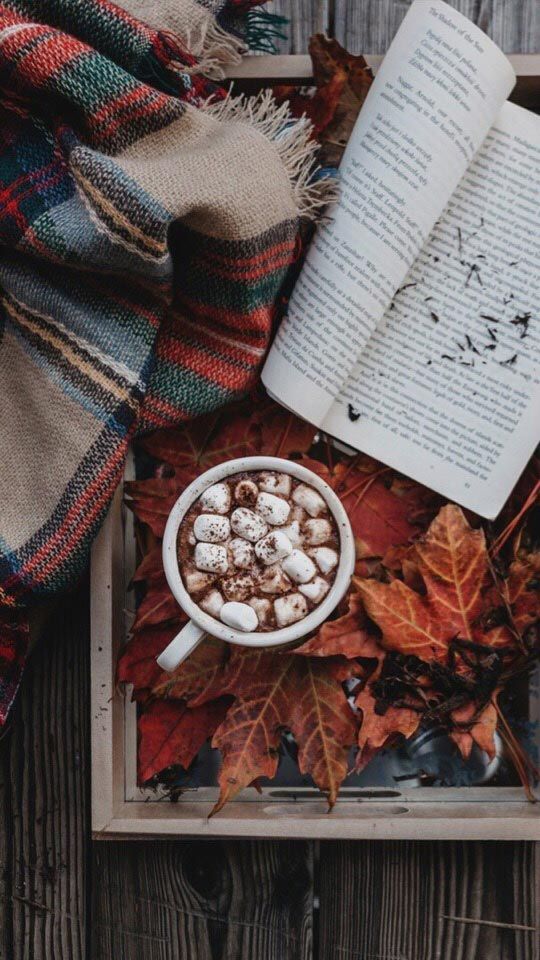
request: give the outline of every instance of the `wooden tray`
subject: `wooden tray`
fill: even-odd
[[[212,819],[207,818],[217,796],[217,787],[188,790],[177,803],[171,803],[164,794],[136,785],[137,705],[130,702],[130,693],[118,689],[114,680],[118,654],[127,637],[133,616],[127,587],[135,568],[135,543],[132,515],[122,506],[122,490],[118,491],[92,552],[91,569],[91,721],[92,743],[92,827],[94,839],[190,835],[225,836],[402,839],[463,839],[540,840],[540,805],[527,802],[521,787],[439,787],[400,789],[344,787],[334,810],[328,815],[324,797],[308,788],[266,787],[260,795],[247,789]],[[249,57],[233,71],[238,80],[265,83],[273,80],[308,83],[311,76],[311,60],[305,56]],[[519,79],[512,100],[540,111],[540,56],[510,56]],[[540,735],[540,675],[531,686],[529,720],[536,723]],[[367,57],[369,65],[376,69],[381,57]]]

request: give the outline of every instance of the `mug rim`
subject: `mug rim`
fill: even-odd
[[[276,457],[262,456],[252,456],[225,461],[207,470],[189,484],[176,501],[169,514],[164,533],[162,548],[164,571],[168,585],[175,598],[188,617],[206,633],[229,642],[243,646],[265,648],[281,646],[303,638],[324,622],[340,601],[348,588],[354,570],[355,558],[354,537],[348,516],[340,500],[328,484],[314,472],[300,463]],[[184,586],[179,567],[176,546],[179,528],[186,514],[193,503],[208,487],[237,473],[259,470],[278,470],[313,486],[323,497],[337,525],[340,541],[340,557],[335,578],[328,593],[321,603],[303,619],[289,626],[267,632],[262,631],[245,633],[229,627],[203,611],[192,599]]]

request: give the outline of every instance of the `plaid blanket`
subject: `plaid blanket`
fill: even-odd
[[[216,76],[245,49],[238,28],[254,4],[241,0],[124,0],[115,6],[105,0],[6,0],[0,4],[0,393],[2,397],[0,495],[0,721],[4,720],[19,680],[27,632],[14,613],[68,586],[84,568],[91,544],[122,474],[128,444],[136,432],[174,423],[214,409],[251,388],[268,343],[277,296],[296,249],[299,217],[324,203],[324,182],[310,183],[306,173],[313,161],[309,128],[266,95],[253,102],[228,98],[202,71]]]

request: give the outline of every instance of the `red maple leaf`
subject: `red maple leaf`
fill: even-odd
[[[173,700],[169,701],[157,700],[150,703],[141,714],[138,721],[139,744],[138,751],[138,781],[143,784],[170,766],[178,764],[186,770],[195,758],[203,745],[212,735],[223,719],[229,706],[229,702],[225,697],[195,708],[188,707],[185,703]]]

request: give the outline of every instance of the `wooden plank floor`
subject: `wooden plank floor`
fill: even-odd
[[[85,583],[54,615],[29,667],[9,731],[0,739],[0,960],[540,960],[539,845],[523,843],[434,843],[199,841],[91,843],[89,829],[88,631],[88,588]],[[383,52],[408,6],[407,0],[274,0],[273,7],[291,17],[290,39],[283,50],[304,53],[310,32],[326,28],[355,51]],[[540,52],[540,0],[452,0],[510,52]]]

